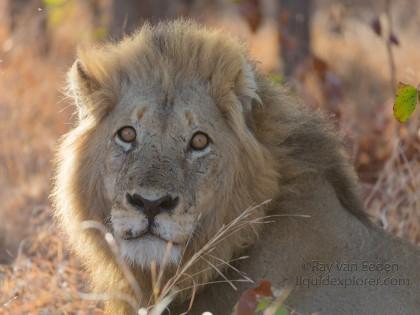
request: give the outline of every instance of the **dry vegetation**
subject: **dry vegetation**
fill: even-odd
[[[0,271],[0,314],[60,314],[64,313],[101,314],[100,303],[82,299],[80,293],[89,290],[80,262],[65,249],[65,245],[52,220],[48,198],[51,170],[50,162],[57,138],[70,127],[72,109],[60,91],[64,82],[64,73],[74,54],[76,42],[89,40],[89,36],[79,36],[81,28],[89,34],[90,16],[74,7],[61,24],[50,31],[50,45],[48,55],[40,53],[35,41],[26,41],[9,33],[0,21],[0,201]],[[342,95],[336,99],[327,98],[314,74],[309,69],[304,81],[298,83],[298,88],[311,106],[321,106],[336,116],[337,123],[346,136],[348,147],[363,181],[363,191],[367,205],[375,220],[380,221],[389,231],[420,244],[420,128],[420,115],[417,111],[407,126],[399,127],[392,117],[392,91],[389,82],[388,61],[384,42],[371,31],[369,21],[375,13],[363,13],[344,7],[334,6],[320,8],[315,15],[313,30],[313,52],[327,62],[331,70],[340,81]],[[420,25],[420,14],[402,5],[395,13],[396,27],[401,44],[395,51],[398,79],[416,85],[420,82],[420,43],[417,32]],[[249,38],[252,53],[264,70],[277,70],[276,37],[268,20],[255,35],[244,34],[245,24],[230,17],[229,29]],[[330,17],[340,14],[340,33],[336,31],[336,22]],[[212,23],[223,24],[223,17]]]

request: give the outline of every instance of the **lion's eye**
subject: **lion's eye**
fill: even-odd
[[[124,142],[129,143],[133,142],[136,138],[136,132],[134,128],[129,126],[125,126],[118,130],[117,135],[120,140]]]
[[[210,141],[208,136],[204,133],[200,132],[196,132],[198,133],[194,134],[191,140],[190,145],[192,149],[197,150],[201,150],[205,149],[208,145]]]

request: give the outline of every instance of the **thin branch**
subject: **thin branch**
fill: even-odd
[[[390,82],[392,91],[394,96],[396,95],[397,80],[396,73],[396,66],[394,53],[392,47],[393,44],[390,38],[394,33],[393,28],[392,18],[391,5],[391,0],[386,0],[386,2],[385,6],[386,10],[385,12],[388,23],[388,36],[385,40],[387,50],[388,60],[390,72]]]

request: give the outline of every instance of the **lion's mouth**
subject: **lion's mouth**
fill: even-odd
[[[182,244],[178,244],[178,243],[171,240],[169,240],[154,232],[150,230],[146,230],[142,232],[138,233],[133,233],[133,231],[129,230],[124,233],[121,237],[122,240],[127,241],[133,241],[137,240],[138,241],[144,239],[154,239],[158,240],[163,241],[166,243],[171,243],[175,246],[179,246]]]

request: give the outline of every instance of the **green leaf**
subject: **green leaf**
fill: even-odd
[[[394,115],[397,120],[402,123],[407,121],[411,115],[414,111],[418,102],[418,91],[416,87],[402,83],[400,82],[398,86],[397,94],[395,102],[393,108]]]
[[[276,310],[275,315],[289,315],[289,311],[284,307],[280,307]]]
[[[269,306],[272,301],[272,298],[270,297],[263,297],[258,300],[257,309],[256,307],[255,313],[256,313],[260,312],[264,310]]]

